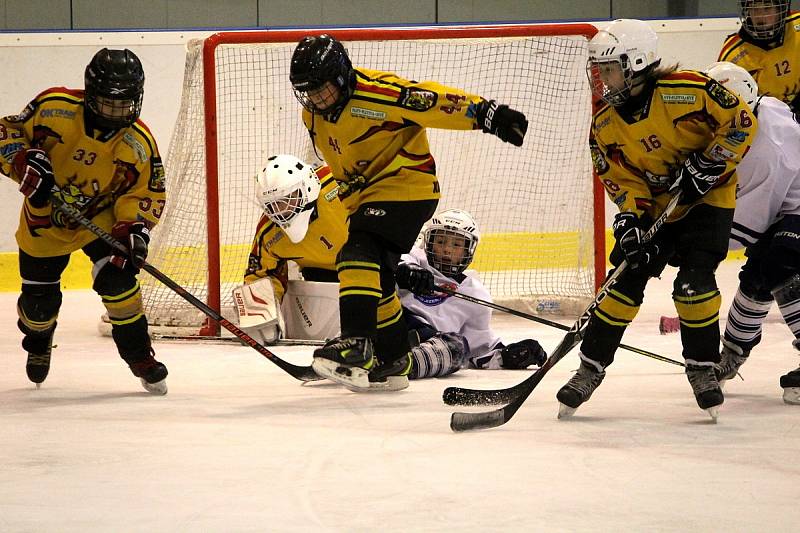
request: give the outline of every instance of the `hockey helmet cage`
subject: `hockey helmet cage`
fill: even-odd
[[[443,274],[450,277],[461,274],[467,269],[473,260],[480,235],[477,225],[473,217],[468,212],[458,209],[450,209],[433,216],[431,220],[427,223],[423,233],[424,248],[429,264]]]
[[[344,105],[352,94],[354,73],[353,67],[347,52],[342,43],[330,35],[323,34],[318,36],[307,36],[300,40],[293,53],[290,66],[290,80],[292,84],[295,96],[305,109],[313,113],[330,113],[336,111]],[[328,81],[338,89],[339,94],[335,102],[323,109],[319,109],[309,97],[310,93],[321,90]]]
[[[268,218],[283,230],[293,243],[298,243],[303,240],[307,232],[320,190],[320,180],[311,166],[292,155],[275,155],[270,157],[262,170],[256,175],[258,200]]]
[[[789,13],[791,0],[739,0],[740,13],[739,18],[744,31],[757,41],[772,42],[781,40],[784,34],[786,22]]]
[[[145,77],[142,65],[138,57],[128,49],[121,50],[104,48],[95,54],[85,70],[85,106],[89,122],[100,129],[117,129],[130,126],[137,120],[141,112]]]

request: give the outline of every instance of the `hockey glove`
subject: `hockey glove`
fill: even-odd
[[[644,225],[642,220],[637,214],[630,212],[621,212],[616,215],[612,225],[613,233],[618,245],[631,269],[636,269],[650,264],[656,257],[659,251],[658,245],[642,241],[643,233],[642,228]]]
[[[538,342],[532,339],[527,339],[505,346],[501,351],[502,367],[506,369],[524,369],[532,365],[541,366],[547,358],[547,354]]]
[[[523,142],[528,126],[528,122],[524,114],[505,105],[499,105],[497,101],[491,100],[489,101],[482,101],[477,108],[476,119],[483,132],[495,135],[505,142],[511,143],[516,146],[522,146]]]
[[[41,149],[30,148],[26,150],[21,150],[16,153],[13,162],[14,171],[20,179],[20,191],[28,198],[31,205],[36,208],[41,208],[47,205],[55,181],[52,166],[48,155]]]
[[[679,188],[683,194],[680,204],[691,204],[709,192],[725,171],[727,165],[723,162],[711,160],[701,153],[693,152],[685,161],[679,172],[678,177],[669,190],[673,195]]]
[[[420,295],[428,295],[433,293],[435,286],[434,278],[432,272],[424,268],[414,264],[400,263],[397,268],[395,275],[396,281],[399,288],[411,291],[412,293]]]
[[[127,254],[115,249],[109,261],[120,269],[131,268],[137,272],[144,264],[147,257],[149,241],[150,242],[149,229],[144,222],[138,221],[133,222],[117,222],[113,227],[111,233],[113,237],[129,248]]]

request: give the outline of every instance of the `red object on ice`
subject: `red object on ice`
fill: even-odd
[[[660,319],[659,330],[662,335],[679,331],[680,325],[679,321],[679,317],[672,317],[662,316]]]

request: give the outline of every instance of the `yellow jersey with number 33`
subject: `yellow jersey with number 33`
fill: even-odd
[[[727,61],[737,64],[749,72],[757,82],[760,94],[775,97],[790,105],[800,92],[800,13],[792,13],[786,20],[783,40],[774,47],[765,48],[753,42],[743,30],[736,34],[730,35],[726,40],[719,55],[719,61]]]
[[[732,209],[735,205],[735,167],[750,147],[757,130],[757,120],[745,102],[713,80],[701,73],[692,71],[676,71],[657,80],[648,101],[636,116],[628,116],[624,110],[605,105],[596,112],[593,118],[590,145],[594,168],[609,196],[620,210],[657,217],[669,201],[668,191],[687,157],[693,152],[701,152],[710,159],[725,162],[726,170],[712,189],[697,202]],[[683,216],[691,206],[677,208],[669,220],[675,220]]]
[[[0,169],[19,184],[22,176],[17,176],[12,164],[17,151],[33,147],[43,149],[50,159],[61,198],[108,233],[116,221],[144,221],[150,228],[158,222],[165,205],[165,173],[155,140],[143,122],[139,121],[129,127],[107,132],[92,130],[85,124],[83,91],[56,87],[42,92],[18,115],[0,118]],[[31,256],[48,257],[70,254],[96,239],[96,235],[52,208],[50,203],[41,208],[34,208],[26,199],[23,203],[16,239],[20,249]]]

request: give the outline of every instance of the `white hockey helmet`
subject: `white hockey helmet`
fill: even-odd
[[[647,22],[633,19],[618,19],[611,22],[607,28],[598,32],[589,42],[588,49],[587,75],[594,94],[612,106],[622,105],[630,96],[631,89],[636,83],[636,77],[642,77],[650,68],[659,65],[660,59],[657,50],[658,36]],[[609,75],[604,72],[610,66],[617,66],[621,75],[617,83],[609,83]]]
[[[320,192],[320,181],[313,168],[292,155],[274,155],[269,158],[266,165],[256,176],[259,202],[269,219],[281,228],[293,243],[301,242],[305,236]]]
[[[733,63],[727,62],[714,62],[706,68],[707,75],[718,82],[730,91],[736,94],[746,102],[752,111],[755,107],[758,96],[758,87],[757,83],[747,70]]]
[[[472,262],[480,236],[475,220],[468,212],[457,209],[450,209],[433,216],[423,231],[424,247],[429,264],[443,274],[451,277],[462,273]]]
[[[745,32],[758,41],[777,41],[781,39],[784,33],[787,16],[788,18],[791,0],[739,0],[740,14],[740,21]]]

